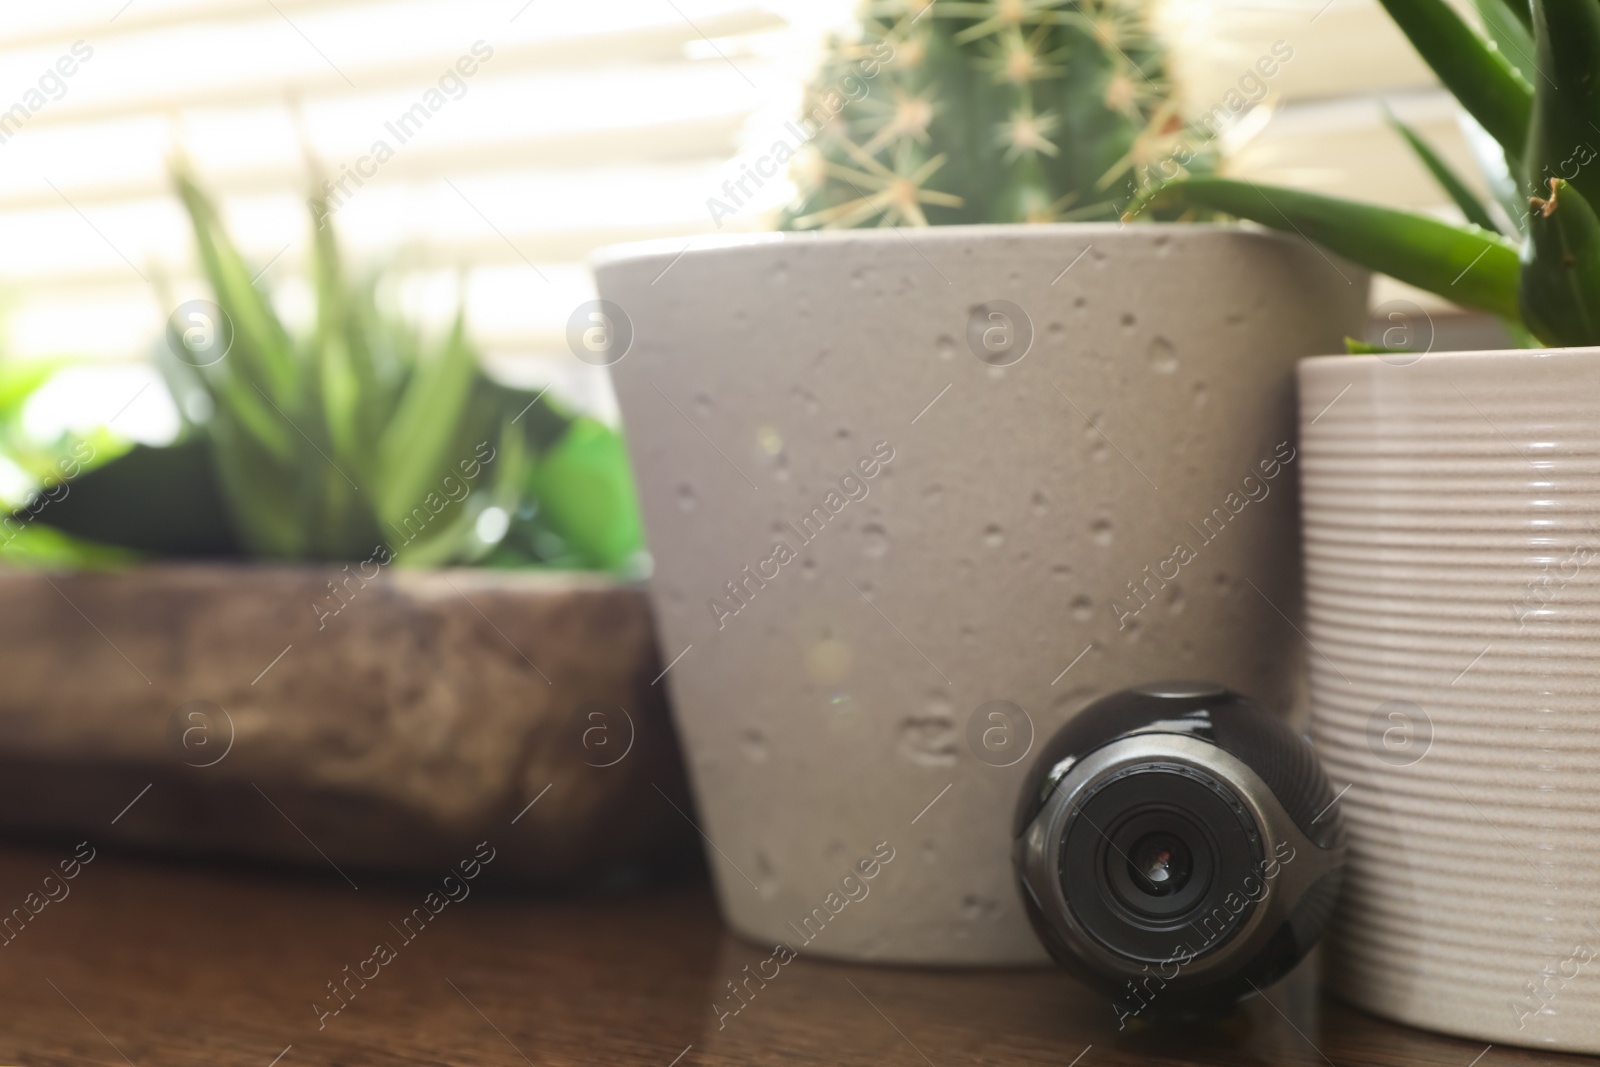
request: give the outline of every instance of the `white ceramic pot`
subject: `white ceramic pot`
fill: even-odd
[[[1350,837],[1350,866],[1329,955],[1334,989],[1362,1007],[1400,1021],[1491,1042],[1600,1051],[1600,745],[1600,363],[1600,348],[1380,357],[1307,359],[1300,369],[1309,656],[1315,737],[1336,786],[1349,786],[1342,802]]]
[[[1303,646],[1285,617],[1299,614],[1292,374],[1296,357],[1334,349],[1364,322],[1367,278],[1297,240],[1226,226],[953,227],[745,237],[685,250],[676,242],[608,251],[596,265],[603,306],[578,310],[569,337],[585,357],[613,368],[656,568],[652,584],[665,664],[724,915],[738,933],[805,953],[903,962],[993,964],[1044,960],[1017,898],[1010,858],[1013,813],[1031,745],[1092,698],[1139,681],[1202,675],[1287,708],[1296,698]],[[887,854],[870,883],[845,875]]]

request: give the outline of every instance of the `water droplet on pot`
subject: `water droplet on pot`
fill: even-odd
[[[889,540],[886,530],[880,523],[870,523],[863,527],[863,553],[870,558],[882,558],[887,552],[889,548]]]
[[[1092,602],[1089,597],[1080,595],[1071,602],[1070,608],[1073,619],[1079,622],[1088,622],[1092,618],[1093,610]]]
[[[1121,325],[1126,329],[1131,330],[1136,327],[1136,319],[1133,313],[1129,312],[1125,312],[1121,317]]]
[[[1035,491],[1032,496],[1032,505],[1034,514],[1040,516],[1046,515],[1048,511],[1048,501],[1044,494],[1040,491]]]
[[[1168,608],[1171,615],[1181,615],[1186,608],[1187,600],[1186,595],[1178,584],[1170,585],[1168,596]]]
[[[765,763],[768,757],[768,753],[765,736],[761,731],[754,729],[748,729],[741,737],[740,749],[744,756],[753,763]]]
[[[1071,566],[1064,564],[1057,564],[1052,569],[1052,576],[1055,580],[1062,581],[1070,581],[1073,572]]]
[[[679,485],[677,493],[677,503],[681,510],[688,512],[696,510],[698,501],[693,487],[687,483]]]
[[[991,548],[999,548],[1004,542],[1004,536],[1002,528],[998,525],[992,523],[985,528],[984,541],[985,545]]]
[[[1112,521],[1104,516],[1094,520],[1090,525],[1090,530],[1096,543],[1104,547],[1112,546],[1114,539],[1114,530]]]
[[[792,388],[791,396],[802,405],[808,414],[814,415],[820,412],[821,405],[817,397],[807,389],[797,385]]]
[[[713,403],[709,394],[701,393],[695,396],[693,403],[695,414],[702,418],[708,417],[711,413],[713,409]]]
[[[1193,390],[1193,403],[1196,408],[1203,408],[1208,404],[1209,400],[1208,390],[1204,383],[1196,383]]]
[[[936,483],[926,488],[923,493],[923,500],[925,504],[931,505],[939,503],[942,498],[943,489],[941,485]]]
[[[757,430],[757,442],[762,451],[769,455],[776,455],[783,449],[783,441],[777,430],[769,426],[763,426]]]
[[[1003,911],[997,901],[974,894],[967,894],[962,900],[962,910],[963,918],[970,922],[987,921],[991,922],[996,921]]]
[[[1147,349],[1147,359],[1151,370],[1157,374],[1170,375],[1177,371],[1179,364],[1172,345],[1166,338],[1158,336],[1151,341]]]
[[[950,360],[954,358],[957,349],[955,340],[948,333],[939,337],[936,343],[937,353],[942,360]]]
[[[908,760],[919,765],[931,767],[947,767],[955,764],[958,752],[958,739],[953,718],[947,712],[942,714],[912,715],[901,720],[898,727],[898,752]]]
[[[773,862],[764,852],[758,851],[755,855],[754,863],[759,894],[766,899],[771,899],[777,896],[781,887]]]

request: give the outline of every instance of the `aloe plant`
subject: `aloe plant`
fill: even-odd
[[[1290,189],[1216,177],[1192,177],[1149,192],[1129,215],[1152,205],[1201,206],[1302,235],[1351,260],[1465,306],[1493,312],[1546,345],[1600,345],[1600,224],[1594,208],[1600,197],[1600,63],[1600,0],[1476,0],[1487,34],[1477,31],[1445,0],[1382,0],[1387,11],[1484,135],[1480,158],[1503,217],[1498,218],[1415,132],[1391,119],[1469,221],[1455,226],[1424,215]]]
[[[316,320],[298,337],[286,326],[224,229],[214,205],[181,165],[175,172],[176,189],[191,222],[203,270],[231,332],[231,344],[219,359],[191,362],[167,347],[157,357],[186,425],[176,444],[163,448],[138,447],[71,482],[72,493],[39,512],[39,520],[81,537],[163,555],[241,556],[278,560],[364,560],[376,555],[418,565],[471,562],[621,568],[638,552],[640,533],[631,480],[617,433],[595,420],[564,411],[547,396],[498,383],[482,372],[461,315],[436,339],[384,307],[377,278],[351,278],[320,199],[310,200]]]
[[[802,197],[782,218],[785,228],[1113,219],[1134,196],[1150,186],[1156,165],[1173,166],[1188,137],[1167,75],[1164,52],[1147,25],[1147,0],[869,0],[862,8],[859,36],[831,41],[802,103],[810,142],[793,169]],[[1183,150],[1184,172],[1205,172],[1212,155],[1203,136],[1197,150]]]

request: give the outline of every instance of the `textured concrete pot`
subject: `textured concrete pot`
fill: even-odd
[[[1298,241],[1232,227],[1098,226],[954,228],[749,237],[705,247],[644,246],[603,253],[596,267],[609,336],[589,333],[589,359],[612,363],[656,566],[652,587],[676,712],[726,919],[744,936],[829,956],[926,963],[1000,964],[1043,960],[1012,884],[1009,825],[1031,745],[1092,698],[1128,684],[1175,675],[1206,676],[1287,709],[1296,699],[1301,640],[1286,619],[1299,613],[1292,374],[1297,356],[1333,350],[1364,321],[1367,278]],[[844,879],[865,862],[875,880]]]
[[[1596,713],[1600,626],[1600,349],[1309,359],[1300,366],[1308,621],[1314,735],[1344,804],[1350,863],[1328,954],[1332,986],[1341,996],[1383,1016],[1484,1041],[1600,1053],[1600,776],[1600,717]]]
[[[694,833],[657,790],[684,802],[677,748],[662,699],[649,609],[641,589],[592,575],[456,571],[384,573],[362,580],[357,569],[192,565],[143,568],[121,574],[45,574],[0,570],[0,643],[6,666],[0,692],[0,828],[11,834],[72,834],[141,849],[243,857],[336,870],[358,882],[372,870],[438,872],[452,867],[486,839],[498,850],[494,873],[550,884],[604,874],[687,847]]]

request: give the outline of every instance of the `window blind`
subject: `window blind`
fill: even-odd
[[[36,417],[79,426],[112,418],[138,381],[154,379],[145,359],[161,338],[168,304],[201,293],[186,223],[168,185],[168,162],[181,152],[220,201],[233,234],[288,318],[306,318],[312,303],[302,278],[310,225],[304,197],[313,180],[330,182],[334,226],[355,262],[396,266],[407,306],[429,322],[447,319],[460,299],[491,369],[520,381],[548,381],[579,405],[610,414],[605,372],[573,360],[564,345],[567,315],[592,295],[584,258],[601,244],[757,227],[787,191],[778,181],[719,227],[706,209],[748,146],[770,143],[793,113],[821,31],[850,16],[853,0],[608,0],[580,5],[529,0],[72,0],[9,7],[0,23],[0,290],[6,356],[91,355],[107,370],[63,376]],[[1235,173],[1448,213],[1445,199],[1382,121],[1378,99],[1388,99],[1475,182],[1475,169],[1455,123],[1455,108],[1375,0],[1168,0],[1156,9],[1191,114],[1262,97],[1274,104],[1241,126]],[[173,416],[156,388],[118,419],[119,430],[157,435]],[[1295,53],[1266,80],[1249,74],[1279,40]]]
[[[4,357],[90,356],[110,370],[66,375],[42,400],[40,419],[81,426],[110,418],[133,382],[155,377],[145,360],[161,339],[169,304],[202,293],[187,223],[170,189],[169,162],[180,152],[219,202],[231,233],[289,320],[309,317],[307,189],[326,182],[336,231],[353,262],[394,267],[406,308],[430,323],[448,320],[459,298],[490,369],[516,380],[548,381],[579,405],[607,415],[611,399],[603,370],[580,363],[566,351],[565,320],[592,292],[584,260],[595,247],[620,241],[693,235],[718,229],[704,207],[744,142],[792,113],[819,31],[854,5],[729,0],[619,0],[582,4],[519,0],[71,0],[47,5],[9,5],[0,24],[0,303],[5,311]],[[160,389],[151,389],[117,423],[121,430],[158,437],[172,416]],[[754,209],[721,228],[758,225]]]

